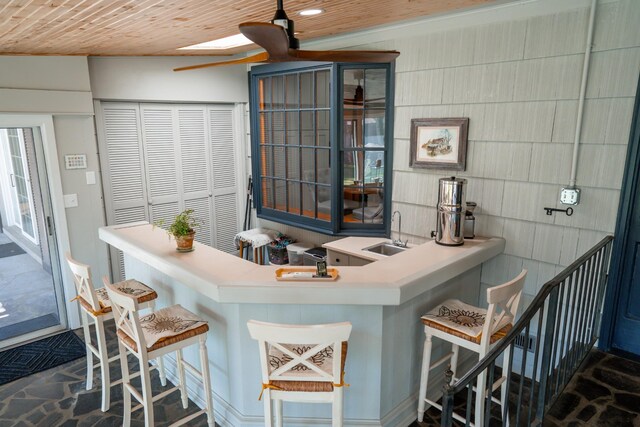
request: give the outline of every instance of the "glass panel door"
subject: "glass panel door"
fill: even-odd
[[[34,225],[34,211],[33,198],[31,194],[29,177],[26,166],[26,158],[24,138],[22,137],[23,133],[17,129],[6,129],[11,162],[10,163],[12,171],[10,176],[15,203],[14,210],[16,214],[16,224],[28,238],[36,244],[38,243],[36,229]]]
[[[66,316],[62,294],[62,284],[54,230],[47,225],[53,222],[51,211],[50,196],[39,128],[0,128],[0,214],[3,226],[0,230],[0,313],[0,349],[61,330],[66,327]]]

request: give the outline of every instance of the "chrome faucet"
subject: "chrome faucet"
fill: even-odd
[[[407,247],[407,245],[408,239],[403,242],[401,239],[401,215],[400,211],[397,210],[393,212],[391,221],[393,222],[395,219],[396,214],[398,214],[398,239],[392,241],[393,246],[404,247],[402,248]]]

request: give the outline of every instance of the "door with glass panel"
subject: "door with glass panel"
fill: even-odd
[[[36,128],[0,128],[0,215],[2,219],[0,233],[0,316],[0,349],[64,329],[66,321],[62,296],[61,279],[48,187],[40,130]]]

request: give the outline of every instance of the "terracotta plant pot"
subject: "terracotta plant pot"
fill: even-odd
[[[186,235],[180,236],[174,236],[176,241],[177,246],[177,250],[182,251],[187,251],[192,249],[193,247],[193,242],[195,234],[195,231],[192,231],[192,232]]]

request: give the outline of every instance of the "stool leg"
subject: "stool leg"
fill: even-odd
[[[454,374],[453,378],[458,378],[460,377],[456,377],[457,371],[457,367],[459,352],[459,346],[455,344],[452,344],[452,349],[451,366],[451,370]]]
[[[271,392],[269,389],[265,389],[263,394],[264,404],[264,415],[265,427],[273,427],[272,412],[272,406],[271,395],[270,397]]]
[[[129,390],[130,383],[129,371],[127,357],[127,351],[125,347],[119,339],[118,344],[119,349],[121,370],[122,375],[123,397],[123,427],[129,427],[131,420],[131,394]]]
[[[160,379],[161,384],[164,388],[167,384],[166,379],[166,373],[164,365],[163,356],[159,356],[157,359],[158,364],[158,368]],[[149,302],[149,307],[152,313],[153,312],[155,311],[155,300],[153,300]]]
[[[183,362],[183,358],[182,349],[176,350],[176,355],[177,367],[179,379],[179,388],[181,396],[182,405],[185,410],[188,406],[188,395],[186,391],[186,383],[185,372]]]
[[[485,370],[477,377],[476,392],[475,419],[475,426],[483,426],[484,410],[484,403],[486,388],[487,371]]]
[[[140,366],[140,374],[142,389],[142,396],[144,411],[145,427],[154,427],[154,411],[150,378],[150,373],[148,359],[146,352],[143,352],[142,356],[139,360]]]
[[[93,387],[93,354],[90,348],[91,342],[91,338],[88,320],[88,316],[86,312],[81,307],[81,313],[83,333],[86,347],[87,359],[86,390],[91,390]]]
[[[243,241],[240,240],[239,243],[239,257],[242,258],[243,258],[244,250],[244,245]]]
[[[100,356],[101,375],[102,385],[102,411],[105,412],[109,410],[110,404],[110,381],[109,358],[105,337],[104,324],[102,317],[97,317],[95,325],[98,343],[98,347]]]
[[[203,384],[205,393],[207,418],[209,427],[215,427],[215,420],[212,399],[212,393],[207,349],[206,344],[206,335],[200,336],[200,347],[201,372],[203,379]]]
[[[418,407],[418,422],[422,422],[425,410],[425,401],[427,389],[428,380],[430,368],[430,362],[432,346],[432,335],[425,331],[426,336],[423,351],[423,359],[421,371],[421,376],[419,393],[418,400],[419,398]]]
[[[253,262],[257,264],[261,264],[260,263],[258,252],[258,249],[254,247],[253,252]]]
[[[333,398],[334,398],[332,405],[332,427],[342,427],[343,423],[343,387],[334,387],[334,394]]]
[[[283,404],[282,400],[277,399],[279,400],[274,400],[274,404],[275,422],[276,427],[282,427],[283,425]]]

